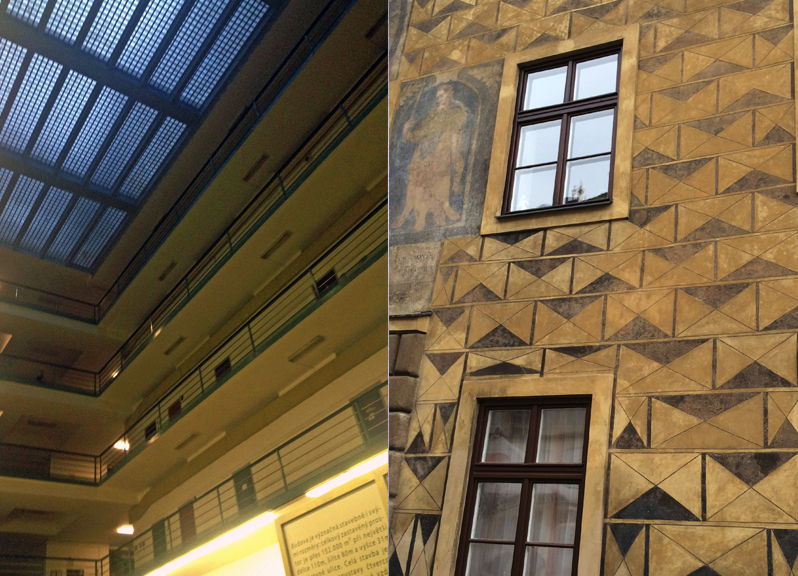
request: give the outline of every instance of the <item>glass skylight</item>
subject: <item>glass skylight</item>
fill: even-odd
[[[20,176],[10,195],[0,216],[0,242],[11,245],[25,222],[29,213],[44,185],[42,182],[25,176]]]
[[[155,136],[128,175],[121,187],[118,195],[137,201],[149,183],[158,172],[163,163],[173,150],[184,131],[185,125],[174,119],[167,117],[158,130]]]
[[[148,5],[116,64],[118,68],[138,78],[142,76],[153,55],[160,44],[185,0],[152,0]]]
[[[56,37],[72,45],[75,41],[87,16],[93,2],[93,0],[58,0],[48,21],[45,29],[47,33]]]
[[[48,0],[10,0],[7,11],[7,13],[30,25],[38,26],[40,20]]]
[[[97,15],[94,20],[82,47],[86,51],[104,61],[109,59],[128,22],[132,16],[139,0],[104,0]]]
[[[110,240],[115,236],[117,231],[125,219],[127,213],[114,207],[108,207],[74,258],[74,263],[83,268],[90,269],[93,265],[96,259],[104,249]]]
[[[46,254],[48,258],[57,262],[65,263],[71,253],[100,207],[98,202],[85,198],[79,198]]]
[[[167,93],[172,93],[186,70],[210,33],[230,0],[197,0],[155,70],[150,80],[150,84]]]
[[[70,193],[55,187],[51,187],[33,219],[20,244],[20,249],[38,256],[41,252],[68,205],[73,195]]]
[[[63,165],[64,171],[82,178],[86,175],[91,163],[111,130],[117,117],[121,112],[128,98],[122,94],[105,86],[102,91],[93,108],[82,128]]]
[[[17,152],[23,152],[58,77],[63,67],[55,62],[35,53],[27,70],[0,135],[0,144]]]
[[[70,71],[46,121],[31,153],[32,158],[50,165],[55,165],[58,158],[91,94],[96,82],[87,77],[72,71]]]
[[[201,108],[223,75],[228,69],[247,40],[268,10],[268,5],[258,0],[244,0],[240,5],[215,42],[187,85],[180,98],[184,102],[197,108]]]
[[[145,136],[158,114],[155,110],[137,102],[131,110],[91,179],[91,183],[106,189],[112,188],[120,176],[123,170]]]
[[[7,99],[12,86],[20,69],[27,50],[20,46],[1,38],[0,39],[0,111],[4,108]]]

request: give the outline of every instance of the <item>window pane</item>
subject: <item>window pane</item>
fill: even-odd
[[[521,483],[501,483],[485,482],[478,485],[474,519],[471,538],[476,539],[511,541],[515,539],[521,489]]]
[[[529,410],[491,410],[489,413],[485,443],[482,458],[482,462],[514,463],[524,462],[529,429],[530,415]]]
[[[563,103],[564,99],[567,70],[567,65],[563,67],[532,73],[527,76],[527,80],[524,106],[524,110],[528,110]]]
[[[542,409],[541,414],[541,423],[536,462],[543,463],[580,463],[582,459],[586,408],[568,408],[566,409]]]
[[[573,550],[569,548],[527,547],[524,571],[524,576],[570,576],[572,572],[572,562]]]
[[[502,545],[478,543],[471,543],[469,550],[466,572],[466,576],[509,576],[512,563],[513,549],[513,545]]]
[[[611,152],[614,110],[610,109],[588,114],[577,116],[571,118],[570,140],[568,150],[568,159],[587,156],[595,154]]]
[[[530,518],[527,541],[539,543],[574,544],[579,485],[570,484],[535,484],[533,488]]]
[[[564,199],[565,204],[608,198],[610,163],[610,155],[581,160],[569,161],[566,168],[566,185]]]
[[[556,170],[556,164],[545,166],[520,170],[515,171],[511,211],[515,211],[547,207],[552,205]]]
[[[582,99],[615,92],[617,85],[617,68],[618,54],[608,56],[576,64],[574,100]]]
[[[516,167],[527,166],[552,162],[556,162],[558,157],[561,124],[562,120],[559,120],[521,127]]]

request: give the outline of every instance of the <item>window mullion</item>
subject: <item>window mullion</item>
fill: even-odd
[[[528,529],[531,504],[532,481],[528,479],[523,481],[519,508],[518,523],[515,541],[511,576],[522,576],[525,558],[526,547],[525,543]]]
[[[570,114],[567,113],[563,115],[559,147],[557,170],[555,177],[555,183],[554,200],[553,205],[564,205],[564,185],[565,167],[567,158],[567,146],[570,129]]]

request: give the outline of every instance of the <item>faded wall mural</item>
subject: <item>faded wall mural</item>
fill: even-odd
[[[390,177],[391,243],[395,245],[422,242],[478,234],[481,219],[503,62],[495,61],[476,66],[423,78],[402,85],[391,134],[390,153]]]

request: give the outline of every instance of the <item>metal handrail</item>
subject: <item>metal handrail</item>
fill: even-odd
[[[343,139],[348,136],[387,94],[387,61],[384,54],[360,80],[286,163],[239,214],[225,231],[175,286],[150,315],[98,372],[92,372],[16,357],[13,362],[4,360],[0,354],[0,376],[11,380],[95,396],[101,395],[162,329],[298,188]]]
[[[354,0],[330,0],[289,53],[252,102],[246,106],[210,157],[175,203],[156,225],[153,231],[116,280],[97,304],[43,290],[18,283],[0,279],[0,300],[96,324],[103,318],[113,303],[127,287],[200,196],[229,159],[306,64],[353,4]]]
[[[315,260],[296,278],[257,311],[235,332],[212,351],[106,449],[99,456],[19,446],[0,443],[0,476],[14,476],[86,484],[100,484],[142,451],[160,435],[295,326],[368,268],[387,252],[387,200],[385,200],[345,235]]]

